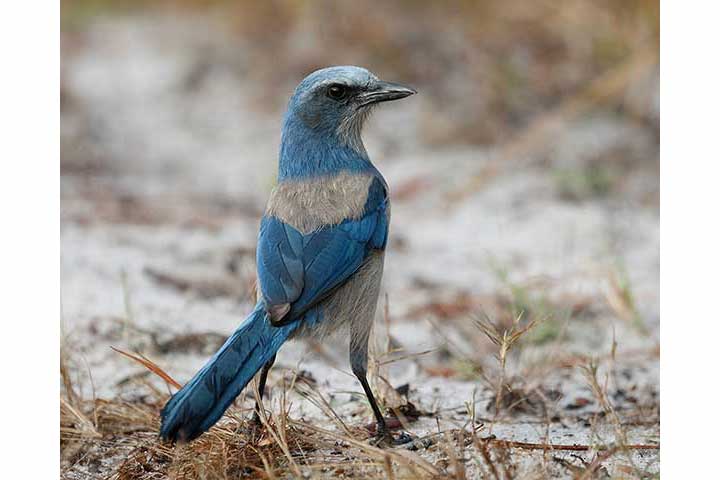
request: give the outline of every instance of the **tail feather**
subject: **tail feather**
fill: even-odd
[[[197,437],[216,423],[238,395],[260,369],[279,349],[296,327],[294,323],[278,328],[271,325],[262,306],[258,304],[255,309],[202,369],[181,389],[170,399],[161,412],[162,425],[160,431],[160,438],[173,441],[189,441]]]

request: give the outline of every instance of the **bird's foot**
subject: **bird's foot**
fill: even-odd
[[[375,435],[371,437],[370,443],[374,446],[381,447],[393,447],[407,444],[413,441],[413,438],[406,432],[399,432],[399,434],[395,435],[386,429],[383,429],[378,431]]]
[[[365,427],[370,435],[370,444],[377,447],[396,447],[400,445],[405,445],[415,440],[413,436],[403,430],[403,424],[395,417],[387,417],[378,422],[372,423]]]
[[[402,431],[402,424],[395,418],[389,418],[384,421],[369,425],[367,430],[371,433],[370,442],[373,446],[386,447],[390,447],[408,444],[414,440],[412,436],[404,431]],[[401,430],[394,435],[393,430]]]
[[[250,423],[251,428],[255,428],[256,429],[260,427],[262,427],[262,421],[257,411],[254,411],[254,413]]]
[[[257,412],[255,412],[251,420],[246,424],[248,428],[246,433],[249,438],[257,441],[262,437],[265,431],[264,425]]]
[[[370,444],[376,447],[396,447],[402,445],[406,445],[414,440],[413,439],[408,432],[401,432],[396,436],[386,430],[385,431],[381,431],[370,438]]]

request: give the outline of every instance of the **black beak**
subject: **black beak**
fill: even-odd
[[[397,83],[381,81],[378,81],[370,86],[369,90],[363,93],[359,96],[360,106],[364,106],[377,103],[388,101],[401,99],[417,93],[417,91],[410,87]]]

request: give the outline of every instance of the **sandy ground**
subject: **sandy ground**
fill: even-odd
[[[483,434],[518,442],[570,445],[656,445],[659,441],[659,225],[656,139],[638,126],[609,112],[585,115],[530,152],[498,162],[493,150],[469,146],[434,148],[423,144],[421,122],[428,114],[421,95],[377,111],[364,134],[369,153],[390,184],[393,208],[390,244],[376,330],[376,359],[393,361],[376,370],[394,387],[407,386],[406,395],[395,394],[375,375],[374,382],[389,407],[409,401],[425,414],[408,427],[418,438],[448,428],[468,428],[470,404]],[[281,111],[258,109],[258,86],[245,74],[241,47],[230,52],[219,34],[206,35],[200,22],[189,28],[182,19],[134,21],[100,21],[82,35],[64,40],[62,134],[62,317],[65,346],[84,397],[134,397],[145,370],[112,351],[109,346],[142,352],[182,383],[194,373],[251,308],[255,239],[260,215],[274,178]],[[270,376],[268,409],[277,409],[278,387],[292,372],[304,371],[347,424],[364,425],[372,416],[348,365],[345,342],[340,338],[322,345],[292,342],[284,347]],[[496,415],[493,381],[499,374],[497,350],[474,323],[485,314],[506,324],[511,303],[523,305],[526,318],[545,319],[511,351],[505,378],[529,399]],[[563,478],[594,459],[597,452],[548,451],[514,448],[510,451],[519,473],[537,471]],[[598,477],[631,478],[659,475],[659,448],[618,453],[601,462]],[[576,195],[563,173],[600,160],[609,162],[618,173],[607,192]],[[292,417],[336,428],[321,410],[292,391]],[[614,412],[607,414],[582,371],[591,356],[599,359],[598,376]],[[81,460],[63,467],[68,478],[93,478]],[[440,466],[442,451],[420,448],[417,453]],[[470,452],[466,458],[469,478],[481,475]],[[115,465],[111,460],[100,474],[111,474]],[[394,353],[386,354],[389,333]]]

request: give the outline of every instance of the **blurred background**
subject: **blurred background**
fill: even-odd
[[[376,372],[386,405],[410,401],[421,410],[436,412],[477,395],[478,415],[492,417],[502,434],[527,438],[539,401],[577,436],[595,438],[587,423],[607,406],[593,397],[582,367],[594,356],[610,378],[610,398],[633,436],[652,437],[658,428],[659,303],[659,4],[652,0],[337,1],[66,0],[62,2],[61,127],[61,181],[63,356],[70,381],[62,387],[70,397],[139,397],[139,382],[154,382],[143,369],[110,351],[109,345],[146,354],[183,384],[251,308],[254,280],[254,249],[259,219],[275,177],[282,113],[295,86],[305,75],[326,65],[363,65],[382,78],[414,85],[420,94],[376,110],[363,135],[370,155],[389,183],[394,213],[376,336]],[[341,341],[287,346],[269,380],[273,386],[287,369],[302,369],[333,397],[358,389],[348,371]],[[495,334],[509,328],[530,326],[506,361],[499,362]],[[364,402],[338,403],[341,415],[367,414]],[[657,472],[657,456],[634,459],[636,471]],[[298,415],[322,417],[313,406],[297,401]],[[86,468],[81,462],[65,460],[68,471]],[[388,386],[408,385],[400,400]]]

